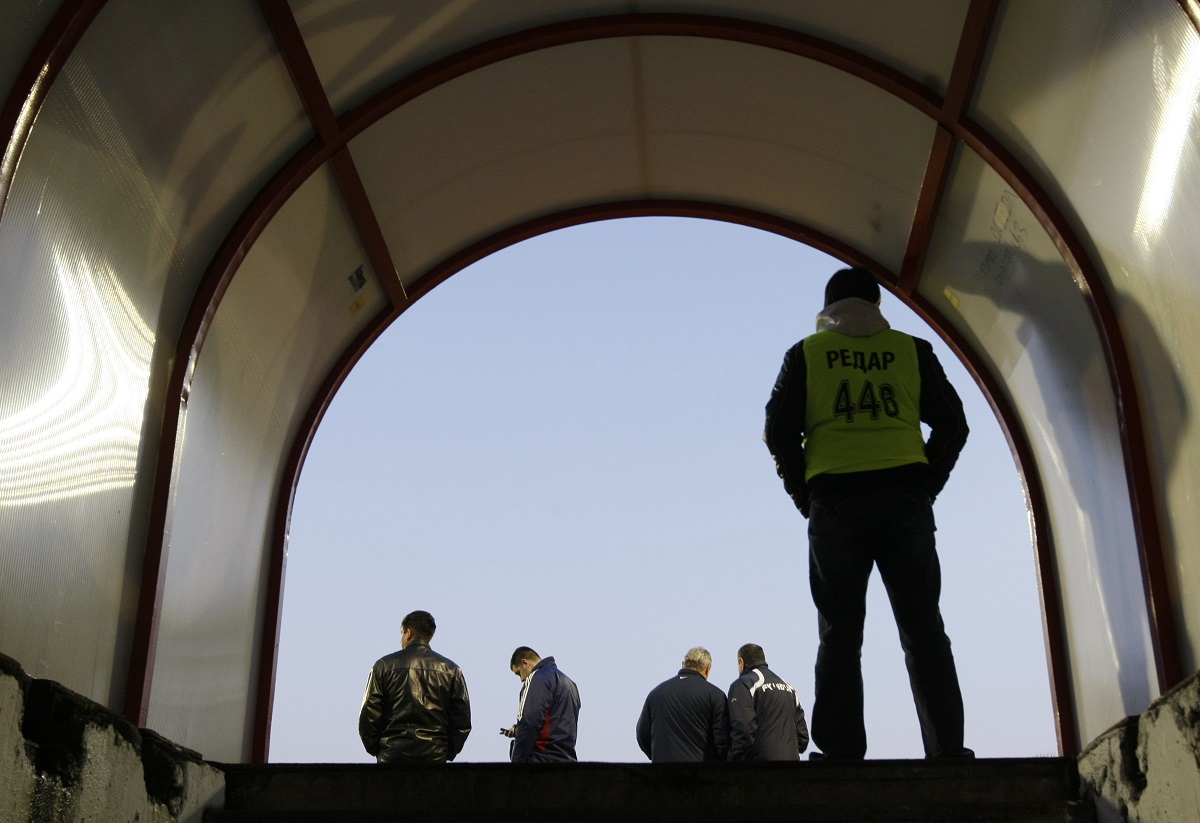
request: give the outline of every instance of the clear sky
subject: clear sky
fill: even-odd
[[[273,762],[371,762],[357,736],[357,717],[368,671],[376,659],[399,648],[400,619],[413,608],[431,611],[439,626],[431,646],[462,666],[470,689],[474,727],[460,761],[505,761],[509,744],[497,731],[514,722],[519,682],[507,666],[513,648],[528,644],[577,681],[582,697],[578,752],[584,761],[644,762],[633,731],[647,691],[676,672],[687,648],[701,644],[714,655],[711,680],[725,690],[736,677],[736,649],[746,641],[763,645],[771,668],[795,686],[810,709],[817,629],[807,581],[806,523],[787,498],[762,440],[763,410],[787,347],[813,330],[827,278],[843,264],[804,245],[757,230],[712,221],[641,218],[591,224],[545,235],[497,253],[453,277],[411,307],[367,352],[334,398],[306,459],[293,507],[270,757]],[[894,327],[930,340],[966,407],[972,435],[935,509],[943,580],[942,611],[955,652],[966,705],[966,743],[984,757],[1057,755],[1028,516],[1015,464],[994,414],[965,369],[924,322],[885,291],[882,310]],[[872,579],[863,656],[869,758],[921,758],[922,748],[901,651],[885,594],[876,574]]]

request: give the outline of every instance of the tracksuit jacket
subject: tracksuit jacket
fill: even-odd
[[[641,750],[654,762],[693,762],[726,760],[729,743],[729,722],[726,696],[718,687],[708,682],[701,673],[682,667],[677,675],[654,688],[647,697],[636,727],[636,739]]]
[[[541,659],[524,683],[521,691],[515,735],[510,752],[511,762],[575,761],[578,715],[581,703],[576,684],[556,667],[553,656]]]
[[[751,666],[729,688],[729,703],[731,734],[730,760],[762,761],[767,760],[797,760],[809,743],[809,734],[804,712],[798,695],[792,686],[769,670],[765,661]]]

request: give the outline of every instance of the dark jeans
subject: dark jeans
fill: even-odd
[[[934,535],[935,527],[931,503],[924,493],[893,487],[826,494],[812,501],[809,522],[811,592],[818,612],[820,641],[815,670],[815,697],[812,712],[812,740],[830,757],[862,758],[868,749],[864,724],[861,652],[868,581],[872,568],[877,565],[888,594],[898,628],[927,758],[963,752],[963,705],[954,660],[938,606],[941,582]]]

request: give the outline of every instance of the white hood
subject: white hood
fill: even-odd
[[[857,297],[851,297],[832,303],[819,312],[816,319],[816,327],[818,331],[826,330],[856,337],[870,336],[880,331],[890,328],[890,323],[882,316],[879,305]]]

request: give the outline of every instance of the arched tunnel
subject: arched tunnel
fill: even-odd
[[[1200,633],[1199,465],[1189,411],[1200,388],[1195,261],[1200,259],[1200,14],[1193,0],[911,0],[905,3],[700,0],[423,0],[209,0],[185,4],[142,0],[11,0],[2,12],[0,220],[0,651],[24,667],[216,761],[258,762],[267,756],[289,512],[308,444],[337,388],[372,341],[433,287],[496,250],[555,229],[618,216],[671,215],[725,220],[781,234],[868,269],[952,345],[988,398],[1010,442],[1029,504],[1060,750],[1073,755],[1125,717],[1137,715],[1196,672]]]

